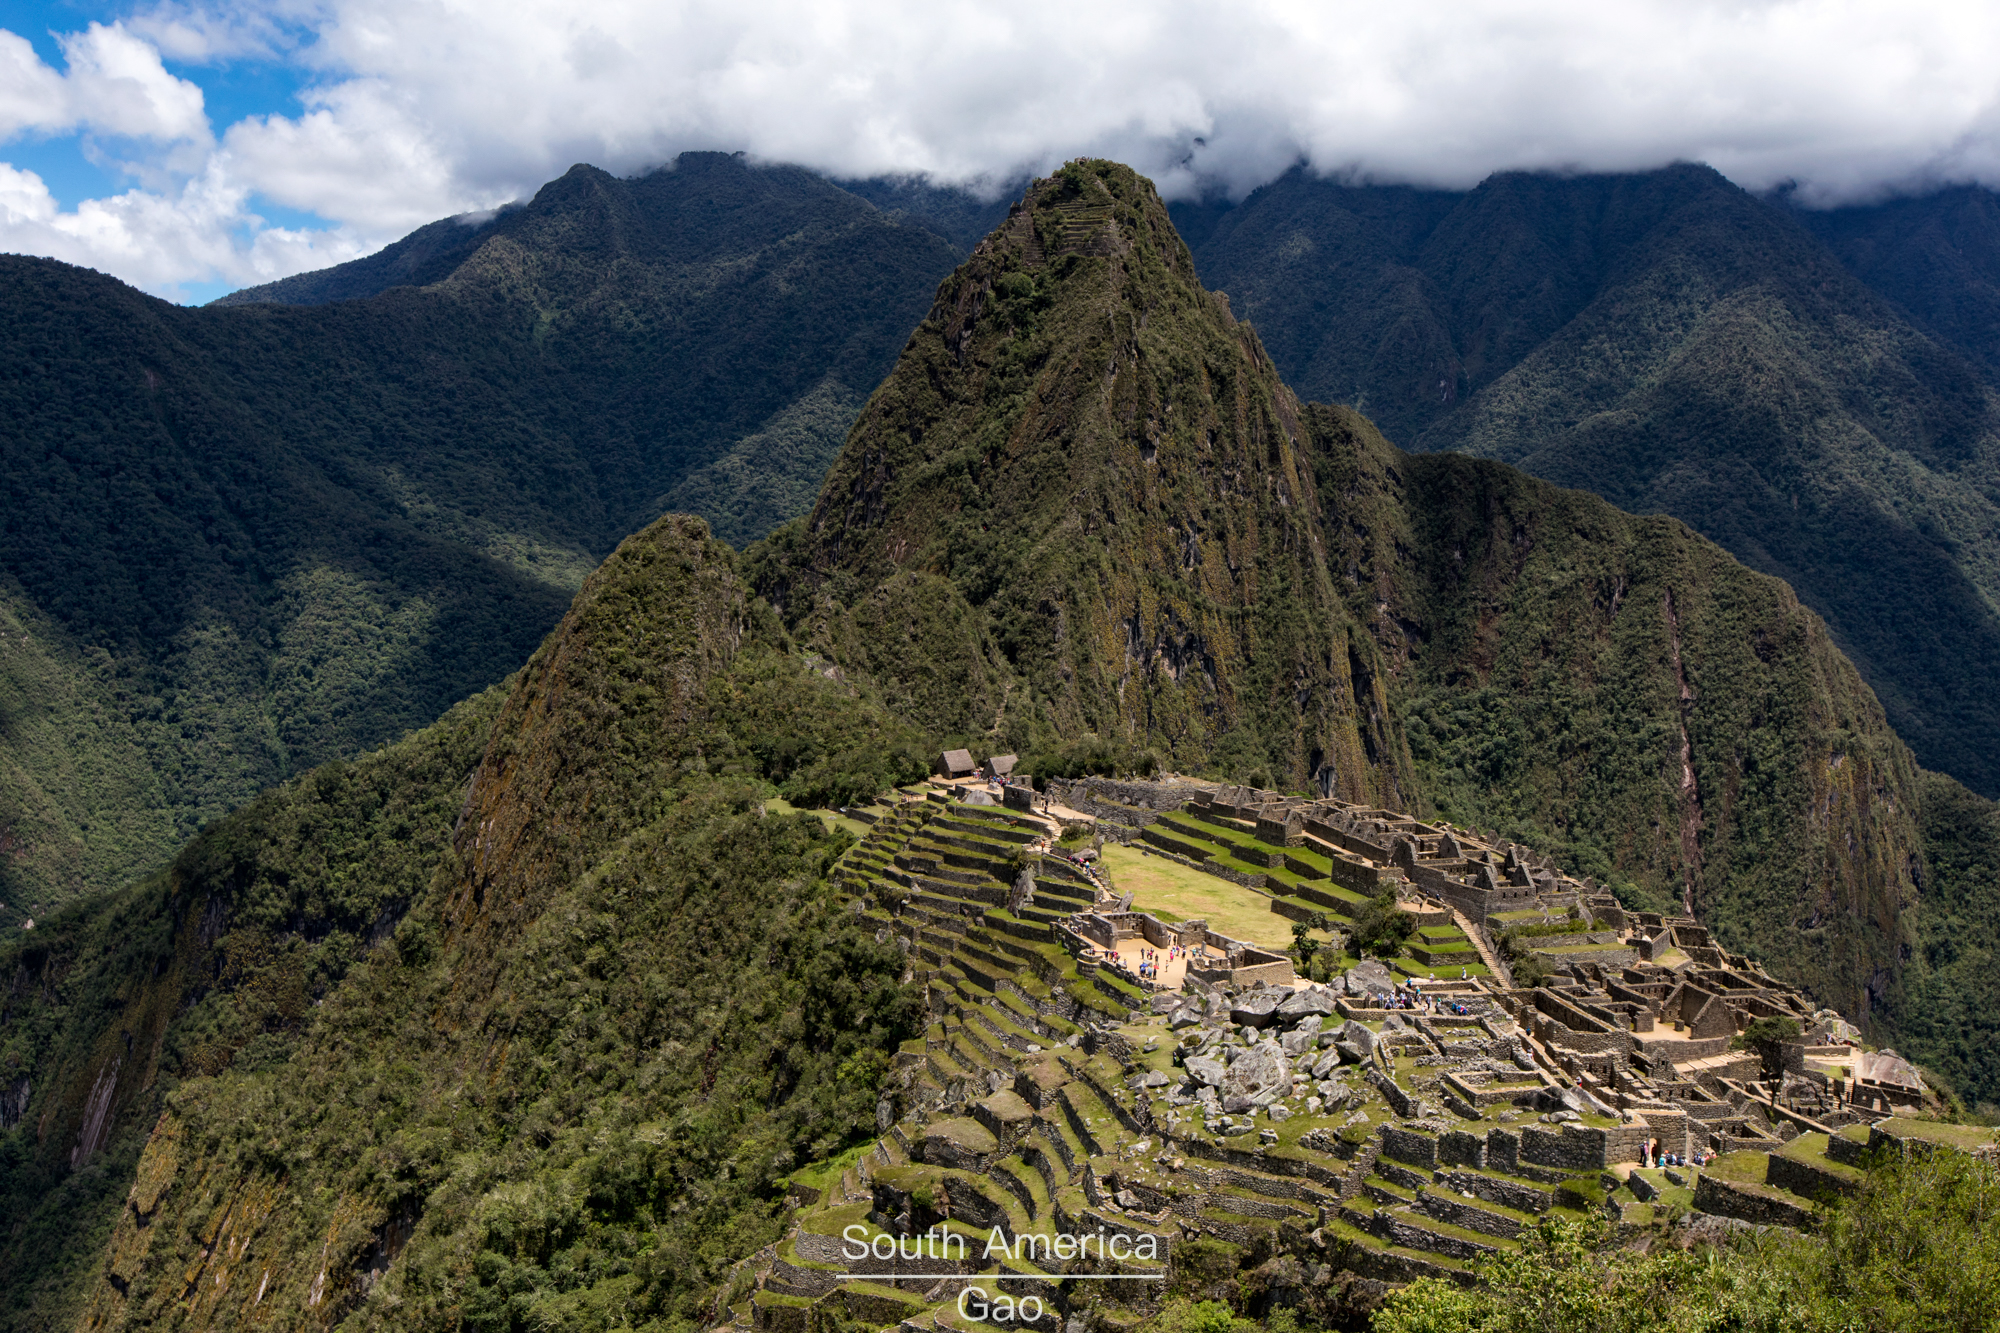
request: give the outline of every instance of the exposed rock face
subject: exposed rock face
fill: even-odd
[[[1328,992],[1312,989],[1301,989],[1282,1001],[1276,1011],[1282,1020],[1291,1021],[1304,1017],[1329,1015],[1335,1012],[1333,996]]]
[[[1386,964],[1376,960],[1364,960],[1346,972],[1344,977],[1349,993],[1353,995],[1364,995],[1386,993],[1393,990],[1395,985],[1394,974]]]
[[[1197,1056],[1187,1060],[1185,1066],[1188,1076],[1197,1083],[1214,1088],[1224,1087],[1229,1068],[1220,1060],[1206,1057]]]
[[[1360,1022],[1349,1019],[1337,1032],[1336,1039],[1339,1044],[1353,1047],[1361,1053],[1361,1058],[1372,1057],[1378,1038],[1377,1034]]]

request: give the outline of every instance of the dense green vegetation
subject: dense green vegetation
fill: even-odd
[[[1821,215],[1750,197],[1704,167],[1682,166],[1632,176],[1497,175],[1468,193],[1346,185],[1294,171],[1233,208],[1184,206],[1178,212],[1202,230],[1194,255],[1205,282],[1226,290],[1301,396],[1355,405],[1405,448],[1479,453],[1603,496],[1626,511],[1673,513],[1756,569],[1785,578],[1828,623],[1922,763],[2000,796],[2000,545],[2000,397],[1996,396],[1994,256],[2000,253],[2000,208],[1983,189]]]
[[[1951,779],[1921,773],[1815,615],[1672,518],[1637,518],[1486,460],[1396,451],[1354,410],[1299,404],[1255,335],[1203,289],[1151,186],[1113,163],[1076,163],[1042,183],[951,279],[845,442],[812,514],[735,556],[696,519],[664,518],[617,547],[519,672],[391,747],[302,775],[204,829],[163,872],[0,937],[0,1307],[12,1327],[216,1327],[256,1317],[397,1329],[705,1328],[738,1263],[778,1235],[788,1174],[871,1136],[882,1076],[924,1019],[899,950],[835,907],[827,876],[846,835],[763,803],[844,804],[916,775],[942,740],[1022,753],[1038,772],[1146,771],[1152,764],[1430,810],[1535,842],[1638,902],[1693,905],[1723,940],[1889,1033],[1973,1100],[1991,1099],[2000,813]],[[65,656],[60,617],[24,579],[0,686],[40,736],[87,734],[105,782],[176,736],[207,764],[264,743],[284,759],[361,740],[350,700],[393,679],[353,637],[419,654],[452,580],[391,602],[360,532],[333,532],[346,555],[279,580],[298,613],[262,639],[188,636],[180,658],[217,713],[179,696],[77,732],[114,684],[138,691],[159,667]],[[1668,1311],[1708,1309],[1717,1273],[1765,1273],[1814,1311],[1971,1312],[1972,1289],[1894,1218],[1925,1189],[1952,1213],[1938,1234],[1980,1257],[1990,1178],[1897,1176],[1810,1242],[1684,1272],[1672,1254],[1621,1258],[1560,1230],[1477,1294],[1420,1286],[1382,1317],[1409,1328],[1531,1327],[1534,1283],[1561,1267],[1562,1317],[1624,1319],[1630,1292],[1662,1283]],[[464,261],[446,283],[323,307],[234,306],[208,316],[338,324],[375,302],[495,302]],[[780,449],[830,421],[842,382],[821,374],[756,425]],[[436,537],[407,518],[372,529],[477,574],[459,527]],[[105,600],[134,618],[128,648],[178,612],[128,576]],[[1167,1326],[1231,1329],[1240,1314],[1187,1289]],[[265,566],[207,480],[212,525],[222,555]],[[490,482],[491,510],[410,507],[427,522],[511,521],[506,487]],[[451,433],[437,425],[423,496],[452,495]],[[1274,1330],[1355,1317],[1359,1308],[1258,1309]],[[528,556],[590,547],[505,546],[520,588],[554,589]],[[244,653],[292,706],[231,694]],[[613,511],[577,472],[573,526]],[[1896,1253],[1921,1277],[1897,1294],[1872,1286]],[[0,775],[23,791],[63,770],[21,762]]]
[[[690,519],[668,519],[622,545],[508,692],[489,691],[408,740],[349,764],[326,765],[205,830],[165,873],[6,940],[0,1083],[33,1079],[28,1111],[2,1133],[7,1324],[40,1329],[85,1311],[114,1327],[149,1322],[178,1304],[187,1264],[203,1265],[202,1297],[178,1316],[194,1327],[233,1321],[263,1284],[280,1309],[311,1309],[320,1267],[336,1274],[330,1297],[367,1327],[698,1327],[727,1267],[776,1234],[786,1173],[873,1130],[877,1089],[895,1046],[921,1029],[918,998],[900,985],[901,952],[834,916],[824,873],[847,842],[812,815],[763,815],[761,799],[918,755],[914,734],[792,652],[770,615],[745,605],[726,550]],[[93,1086],[115,1079],[108,1133],[84,1170],[68,1169]]]
[[[398,919],[426,894],[504,693],[496,688],[469,700],[417,735],[351,763],[330,765],[263,796],[213,826],[183,851],[170,870],[109,896],[67,906],[0,945],[0,1085],[32,1087],[28,1108],[0,1118],[0,1210],[12,1223],[0,1239],[0,1269],[10,1274],[0,1306],[11,1328],[45,1327],[52,1310],[74,1308],[99,1278],[103,1250],[167,1091],[202,1076],[282,1068],[299,1047],[315,1010],[357,963],[377,953]],[[82,1169],[71,1169],[89,1091],[110,1062],[119,1063],[105,1131]]]
[[[1950,1152],[1890,1165],[1872,1174],[1858,1199],[1832,1202],[1819,1232],[1808,1236],[1778,1232],[1689,1248],[1658,1246],[1644,1252],[1614,1245],[1602,1220],[1544,1220],[1521,1250],[1479,1263],[1482,1284],[1471,1289],[1438,1279],[1421,1279],[1389,1297],[1370,1325],[1377,1333],[1641,1333],[1664,1332],[1811,1333],[1858,1330],[1984,1330],[2000,1326],[2000,1243],[1991,1222],[2000,1203],[2000,1177],[1993,1164]]]
[[[1835,209],[1797,209],[1796,219],[1832,250],[1847,268],[1928,333],[1983,366],[1989,379],[2000,380],[2000,195],[1983,186],[1951,186],[1923,195]]]
[[[0,914],[9,924],[162,863],[195,829],[290,775],[407,733],[519,666],[589,572],[622,537],[669,509],[699,513],[739,544],[807,508],[862,396],[880,377],[957,255],[949,243],[805,172],[692,153],[668,169],[628,181],[583,166],[491,219],[437,222],[381,255],[193,311],[148,298],[106,277],[43,260],[0,258],[0,457],[10,482],[0,532]]]
[[[1373,900],[1361,909],[1356,919],[1352,946],[1357,955],[1387,958],[1396,956],[1416,928],[1414,917],[1397,909],[1394,893]]]

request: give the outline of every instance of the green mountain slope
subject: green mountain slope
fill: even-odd
[[[47,261],[0,258],[0,453],[9,480],[0,529],[0,582],[11,619],[0,663],[0,908],[10,922],[158,863],[199,826],[289,775],[415,729],[520,664],[615,541],[670,507],[702,513],[740,542],[807,508],[864,392],[880,377],[955,255],[948,244],[801,170],[753,168],[725,155],[688,155],[673,169],[625,182],[583,166],[479,228],[439,222],[377,260],[288,281],[287,291],[367,297],[321,305],[248,302],[189,311],[145,297],[110,279]]]
[[[946,733],[1053,749],[1083,737],[1163,750],[1179,765],[1401,798],[1534,839],[1634,898],[1690,898],[1726,942],[1803,981],[1984,1097],[1999,1089],[1990,989],[2000,831],[1993,804],[1915,766],[1856,672],[1793,594],[1668,517],[1637,518],[1487,460],[1399,452],[1352,409],[1298,404],[1251,333],[1202,288],[1149,183],[1102,162],[1035,183],[1019,210],[952,277],[852,432],[811,516],[736,558],[696,520],[667,517],[620,545],[518,675],[393,747],[301,777],[204,831],[165,872],[0,938],[0,1299],[12,1328],[217,1328],[262,1322],[404,1329],[712,1326],[735,1265],[781,1234],[786,1172],[873,1135],[882,1076],[923,1017],[897,947],[835,911],[826,871],[847,843],[814,818],[762,813],[768,795],[840,801],[912,776]]]
[[[1785,208],[1747,196],[1705,168],[1679,167],[1637,176],[1496,176],[1468,194],[1336,185],[1296,172],[1219,215],[1197,257],[1204,279],[1227,290],[1303,394],[1356,404],[1396,439],[1417,450],[1458,450],[1506,460],[1560,484],[1590,488],[1628,511],[1673,513],[1756,569],[1786,578],[1827,621],[1921,759],[1988,792],[2000,791],[2000,717],[1992,687],[2000,665],[2000,402],[1971,359],[1920,330],[1867,285],[1909,258],[1848,269]],[[1955,272],[1978,267],[1986,254],[1968,241]],[[1961,331],[1978,323],[1962,313],[1935,322]]]
[[[1108,165],[1044,181],[947,284],[893,373],[865,408],[810,518],[767,542],[758,584],[799,635],[935,732],[1044,753],[1082,733],[1156,750],[1175,768],[1268,773],[1277,785],[1440,808],[1452,816],[1524,830],[1638,895],[1687,900],[1728,937],[1851,1011],[1866,1008],[1860,979],[1896,964],[1919,839],[1914,819],[1916,768],[1866,686],[1787,586],[1750,571],[1672,518],[1635,519],[1594,498],[1457,456],[1400,453],[1351,410],[1301,407],[1252,333],[1205,292],[1150,186]]]
[[[1954,186],[1920,197],[1894,199],[1878,204],[1822,210],[1799,209],[1794,216],[1876,292],[1889,299],[1922,330],[1979,364],[1990,381],[2000,381],[2000,196],[1981,186]]]
[[[758,792],[847,772],[867,791],[922,773],[912,733],[790,652],[769,612],[746,605],[730,553],[697,520],[669,517],[621,545],[510,687],[486,692],[399,744],[272,792],[202,833],[165,873],[6,937],[0,1005],[0,1192],[0,1313],[12,1328],[234,1327],[254,1317],[392,1327],[594,1326],[613,1313],[700,1323],[722,1269],[775,1234],[782,1210],[775,1179],[873,1129],[877,1085],[896,1045],[920,1029],[899,950],[833,918],[825,869],[849,841],[809,815],[762,815]]]

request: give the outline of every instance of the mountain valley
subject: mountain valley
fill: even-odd
[[[739,544],[807,507],[850,419],[959,255],[937,232],[900,220],[925,198],[889,195],[893,216],[803,170],[752,167],[726,154],[688,154],[673,167],[627,182],[583,165],[494,217],[440,221],[370,259],[193,310],[169,306],[101,275],[26,257],[0,259],[0,306],[7,314],[0,439],[10,490],[0,533],[0,911],[11,925],[161,864],[198,828],[286,777],[392,740],[516,669],[555,623],[587,574],[621,539],[671,508],[698,512]]]
[[[1032,185],[969,255],[856,199],[849,251],[865,271],[909,284],[945,254],[900,324],[837,319],[862,283],[810,290],[834,307],[814,360],[781,337],[740,332],[757,402],[720,395],[705,419],[656,421],[717,363],[676,364],[654,399],[600,368],[620,323],[649,308],[604,289],[622,253],[559,266],[534,228],[583,226],[539,199],[468,254],[437,224],[367,267],[262,294],[270,299],[372,293],[319,306],[241,302],[213,314],[298,331],[395,379],[427,441],[415,500],[381,523],[428,556],[465,616],[450,699],[398,693],[400,677],[369,677],[396,704],[375,735],[415,728],[386,747],[343,704],[285,713],[365,754],[295,771],[271,762],[233,780],[271,788],[202,827],[166,868],[63,906],[0,942],[0,1236],[8,1326],[122,1328],[892,1327],[904,1314],[781,1290],[800,1218],[970,1217],[941,1208],[959,1189],[973,1103],[1035,1082],[1029,1056],[1126,1162],[1107,1194],[1153,1185],[1115,1068],[1150,1036],[1151,991],[1113,967],[1079,966],[1063,921],[1131,897],[1114,865],[1104,886],[1036,849],[1018,784],[974,801],[963,788],[918,785],[944,750],[1018,755],[1046,801],[1082,772],[1174,771],[1210,779],[1142,843],[1239,877],[1215,876],[1291,933],[1302,970],[1322,947],[1343,966],[1382,916],[1431,913],[1317,883],[1322,866],[1285,829],[1274,845],[1245,808],[1397,822],[1416,840],[1400,854],[1527,878],[1537,911],[1585,908],[1658,939],[1661,967],[1801,998],[1684,1010],[1728,1050],[1760,1003],[1892,1044],[1923,1068],[1932,1115],[1999,1100],[2000,813],[1953,777],[1925,771],[1832,629],[1789,585],[1670,516],[1637,517],[1502,461],[1396,446],[1360,410],[1303,401],[1242,312],[1256,298],[1212,294],[1151,183],[1112,162],[1079,161]],[[1259,1176],[1197,1209],[1233,1230],[1188,1234],[1187,1299],[1280,1288],[1353,1238]],[[755,472],[775,415],[822,441],[876,365],[801,517],[771,523],[668,514],[703,468],[715,490],[743,494],[720,458]],[[341,578],[412,578],[387,540],[341,530],[338,507],[271,510]],[[1499,932],[1441,919],[1413,946],[1478,964],[1508,1003],[1480,1011],[1534,1029],[1538,987],[1502,985]],[[516,394],[514,472],[453,489],[495,455],[455,452],[467,394]],[[150,419],[218,469],[287,455],[194,449],[240,400],[169,401]],[[1604,1006],[1624,984],[1610,956],[1547,972],[1547,1013]],[[1603,1190],[1586,1169],[1555,1193],[1575,1224],[1637,1206],[1665,1177]],[[1423,1209],[1397,1153],[1359,1163],[1390,1236]],[[215,569],[258,571],[261,543],[185,502],[158,508],[213,535]],[[441,354],[454,304],[514,330],[471,369]],[[384,612],[322,617],[333,640],[308,688],[364,649],[335,632],[384,624],[406,647],[434,642]],[[1000,1161],[1024,1207],[1075,1206],[1104,1172],[1068,1163],[1060,1190]],[[134,645],[182,603],[137,584],[122,595]],[[1712,1097],[1754,1132],[1760,1170],[1784,1155],[1781,1117]],[[322,500],[368,453],[270,475]],[[214,635],[188,650],[216,698],[236,704]],[[136,723],[97,745],[119,772],[158,740]],[[1427,1117],[1371,1110],[1347,1155]],[[938,1131],[942,1169],[909,1156],[906,1112]],[[772,183],[729,159],[682,162],[741,190]],[[68,680],[150,679],[109,650]],[[584,168],[557,184],[603,202],[614,222],[619,194]],[[379,308],[403,312],[409,341],[369,347]],[[189,755],[240,754],[173,714]],[[769,328],[805,328],[811,311],[770,298]],[[222,362],[200,338],[233,324],[159,326]],[[478,600],[496,568],[522,590],[508,603]],[[155,395],[187,373],[134,358]],[[133,495],[146,478],[112,469],[96,492]],[[546,408],[552,361],[582,387]],[[1799,1169],[1841,1178],[1834,1144]],[[56,670],[44,654],[13,670],[30,685]],[[54,291],[75,276],[9,260]]]

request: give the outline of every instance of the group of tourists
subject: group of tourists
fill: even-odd
[[[1186,957],[1188,951],[1180,946],[1172,946],[1164,951],[1147,948],[1142,949],[1138,974],[1142,979],[1151,981],[1158,980],[1163,962],[1169,963]]]

